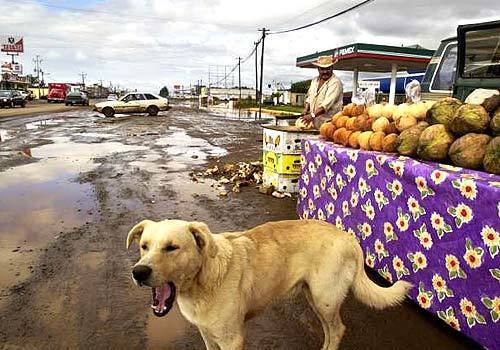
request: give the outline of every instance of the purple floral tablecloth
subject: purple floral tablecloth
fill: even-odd
[[[312,218],[329,221],[357,238],[365,253],[366,264],[376,270],[386,279],[391,282],[401,279],[412,282],[414,286],[409,295],[423,308],[436,315],[450,326],[474,339],[488,349],[500,349],[500,262],[500,176],[434,163],[421,162],[410,158],[344,148],[322,140],[302,141],[302,168],[299,186],[298,214],[302,218]]]

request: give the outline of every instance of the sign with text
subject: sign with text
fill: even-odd
[[[352,54],[356,52],[356,50],[355,46],[347,46],[349,47],[344,47],[336,49],[333,54],[334,59],[335,58]]]
[[[15,36],[1,36],[0,34],[0,51],[2,52],[17,53],[24,53],[23,37]]]
[[[358,86],[359,88],[364,89],[379,89],[380,91],[380,81],[359,81]]]

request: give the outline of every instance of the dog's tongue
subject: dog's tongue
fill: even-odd
[[[166,302],[167,300],[170,296],[172,292],[170,287],[168,283],[165,283],[165,284],[159,287],[154,287],[153,290],[153,303],[152,308],[159,314],[163,312],[166,307]]]

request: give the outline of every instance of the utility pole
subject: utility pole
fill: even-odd
[[[242,95],[241,84],[241,57],[238,57],[238,74],[239,92],[239,98],[241,104]]]
[[[239,94],[238,108],[239,114],[238,113],[240,119],[241,116],[241,106],[242,100],[241,81],[241,57],[238,57],[238,76]]]
[[[102,98],[102,93],[103,83],[102,85],[103,80],[101,79],[98,81],[100,82],[99,89],[99,98]]]
[[[262,87],[263,81],[263,75],[264,55],[264,44],[267,30],[265,27],[258,31],[262,31],[262,36],[261,40],[262,40],[261,58],[260,85],[260,89],[259,108],[259,119],[261,119],[261,111],[262,107],[263,91]]]
[[[256,102],[258,99],[258,60],[257,56],[258,50],[258,46],[259,42],[254,42],[255,48],[255,84]]]
[[[82,85],[84,89],[85,87],[85,79],[87,75],[87,74],[83,72],[79,74],[81,76],[82,80]]]
[[[41,89],[40,84],[41,84],[40,80],[41,64],[43,60],[41,59],[39,55],[36,55],[35,59],[33,59],[33,63],[35,64],[35,69],[34,67],[35,72],[37,75],[38,88],[39,92],[38,97],[40,100],[41,94]]]

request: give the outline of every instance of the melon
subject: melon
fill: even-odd
[[[419,138],[417,152],[419,157],[425,160],[440,161],[446,159],[450,147],[454,140],[453,134],[448,130],[444,124],[436,124],[428,127],[422,132]]]
[[[455,140],[450,147],[448,154],[453,164],[462,167],[472,169],[478,169],[482,167],[483,161],[487,146],[491,139],[489,135],[481,134],[469,133]]]
[[[310,121],[306,121],[306,120],[302,118],[298,118],[295,123],[295,126],[300,129],[306,129],[304,130],[314,129],[314,124]]]
[[[487,172],[495,174],[500,176],[500,135],[491,140],[486,149],[485,155],[483,160],[483,164],[484,168]]]
[[[420,125],[416,125],[403,131],[399,136],[397,142],[397,151],[401,154],[407,156],[415,156],[417,153],[419,139],[421,134],[427,127],[427,125]]]
[[[377,131],[379,132],[374,132],[371,136],[369,140],[369,145],[371,150],[378,151],[382,151],[383,147],[383,141],[385,136],[387,136],[381,131]]]
[[[397,147],[398,135],[394,133],[385,136],[382,143],[382,149],[384,152],[393,153],[397,152]]]
[[[493,134],[494,135],[496,136],[500,135],[500,106],[494,113],[492,118],[490,122],[490,128]]]
[[[355,148],[355,149],[359,148],[359,142],[358,140],[361,133],[361,131],[354,131],[349,137],[348,144],[351,148]]]
[[[402,117],[396,121],[395,120],[395,125],[399,132],[401,132],[417,124],[417,119],[414,117],[410,115],[408,115]]]
[[[369,142],[371,137],[373,133],[373,131],[364,131],[359,135],[358,140],[360,148],[364,150],[371,150]]]
[[[463,104],[460,100],[453,98],[445,98],[441,100],[436,102],[427,112],[427,121],[431,124],[442,124],[448,126],[453,118],[456,111]]]
[[[376,132],[377,131],[383,131],[385,127],[389,124],[390,124],[389,120],[385,117],[380,117],[373,122],[372,126],[372,130]]]
[[[487,130],[490,120],[488,113],[481,105],[473,104],[465,104],[458,108],[449,126],[452,132],[456,133],[454,134],[464,135],[468,133],[483,133]]]

